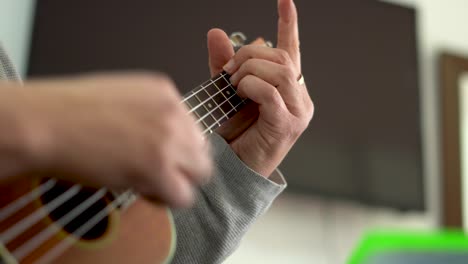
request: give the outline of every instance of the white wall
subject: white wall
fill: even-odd
[[[14,63],[18,68],[20,75],[24,77],[26,70],[28,54],[33,17],[33,13],[35,4],[35,0],[0,0],[0,40],[9,54]]]

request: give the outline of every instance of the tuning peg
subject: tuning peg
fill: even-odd
[[[242,32],[234,32],[230,35],[230,39],[233,46],[235,50],[236,50],[245,45],[247,38]]]
[[[229,36],[231,43],[236,51],[246,44],[247,37],[241,32],[234,32]],[[265,41],[263,45],[264,45],[268,47],[273,47],[273,43],[270,41]]]

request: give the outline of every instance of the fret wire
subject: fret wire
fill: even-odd
[[[223,101],[219,106],[218,104],[219,108],[227,120],[228,118],[229,120],[229,118],[224,111],[220,106],[225,103]],[[219,93],[221,90],[216,83],[213,83],[215,82],[211,80],[211,83],[214,84],[214,85],[218,90]],[[221,93],[225,99],[227,99],[225,95],[221,92]],[[212,100],[216,102],[214,103],[218,103],[214,100]],[[229,82],[228,83],[229,85]]]
[[[211,129],[215,126],[213,125],[203,131],[202,134],[204,134],[209,131],[210,131],[211,134],[212,132],[212,130]],[[239,107],[241,104],[245,103],[245,100],[247,99],[243,99],[240,103],[235,106],[235,107]],[[236,108],[234,108],[227,113],[228,114],[234,110]]]
[[[212,113],[217,109],[217,106],[214,106],[213,110],[210,111],[203,102],[203,106],[208,113],[209,114],[205,114],[205,116],[201,119],[204,123],[203,119],[206,118],[207,115],[211,115],[211,116],[215,122],[216,124],[217,122],[219,126],[221,126],[217,120],[216,121],[216,117],[214,117]],[[210,100],[211,99],[213,98],[205,91],[205,93],[209,96],[208,99],[205,100],[206,102]],[[195,94],[196,99],[201,102],[200,98],[196,95]],[[198,124],[198,121],[197,122]]]
[[[230,85],[233,89],[234,91],[234,87],[232,87],[232,83],[231,85],[230,81],[229,81],[224,77],[227,75],[223,75],[222,77],[226,82],[227,84],[228,82],[228,88]],[[230,105],[234,108],[235,108],[233,104],[229,101]],[[224,94],[224,93],[221,94],[224,96],[227,100],[227,98]]]
[[[221,106],[222,105],[227,102],[232,98],[238,94],[234,94],[232,95],[216,107],[199,119],[196,123],[198,123],[208,116],[217,109],[219,109]],[[237,107],[246,100],[242,100],[242,102],[236,106],[227,113],[225,114],[228,114],[232,112],[233,110],[236,111],[237,111],[236,107]],[[214,118],[216,122],[217,120],[218,124],[220,119],[216,120],[216,118]],[[229,84],[228,86],[225,87],[229,87]]]
[[[228,81],[228,85],[221,90],[217,92],[199,104],[190,110],[188,113],[190,113],[194,111],[203,105],[211,99],[213,99],[215,95],[219,94],[221,92],[227,88],[229,87],[233,87],[232,86]],[[196,95],[191,96],[186,99],[188,99]],[[209,86],[206,86],[202,88],[204,89]],[[215,80],[218,80],[222,77],[219,78]],[[197,92],[198,94],[198,91]]]
[[[210,100],[211,100],[217,95],[223,91],[227,88],[231,86],[229,83],[228,85],[211,96],[205,100],[195,107],[190,110],[189,113],[193,112],[194,111],[205,104],[207,102]]]
[[[183,99],[181,103],[182,103],[194,96],[202,90],[204,90],[207,86],[200,85],[201,89],[200,89],[195,92],[192,91],[192,94]],[[223,77],[227,75],[227,73],[221,73],[219,77],[218,75],[218,78],[213,81],[216,81],[220,79],[222,78],[226,79]]]
[[[210,126],[208,125],[207,125],[205,121],[202,121],[202,124],[206,127],[204,128],[208,128]],[[197,120],[199,120],[201,118],[198,112],[196,110],[195,113],[198,118]],[[185,102],[189,107],[190,108],[192,108],[192,106],[188,100]],[[198,124],[198,121],[197,122]]]
[[[228,96],[230,97],[225,99],[227,100],[225,100],[220,104],[207,113],[203,116],[196,122],[197,124],[208,116],[212,113],[218,109],[220,109],[222,105],[229,101],[229,99],[230,99],[237,95],[238,94],[234,94],[230,96]],[[236,110],[234,106],[233,108],[235,110]],[[228,113],[229,113],[232,111],[230,110]],[[227,85],[225,88],[228,87]],[[221,120],[220,118],[218,121]],[[215,119],[216,121],[216,118]]]
[[[229,81],[224,77],[229,74],[222,72],[224,73],[219,74],[217,78],[209,80],[211,84],[205,85],[200,85],[200,89],[196,91],[192,91],[192,94],[184,98],[181,103],[186,102],[191,108],[188,114],[195,112],[197,117],[199,117],[196,123],[202,123],[206,129],[202,132],[204,134],[209,131],[212,133],[212,128],[216,125],[221,126],[220,121],[224,118],[229,119],[229,114],[234,111],[237,111],[237,109],[240,105],[245,104],[246,99],[242,99],[235,107],[230,99],[234,98],[237,94],[235,89]],[[209,112],[205,105],[209,100],[213,100],[217,105]],[[202,90],[210,96],[202,102],[201,101],[197,95]],[[220,92],[226,100],[219,104],[214,100],[214,97],[219,94]],[[211,85],[213,85],[219,90],[211,96],[206,90]],[[224,114],[224,117],[217,119],[211,114],[218,109]],[[227,85],[221,89],[216,85],[216,81],[221,80],[219,79],[223,79],[226,81]],[[195,111],[202,106],[208,111],[204,116],[200,117],[199,113]],[[194,107],[187,101],[190,99],[194,97],[201,103]],[[232,106],[232,109],[226,112],[220,107],[227,102]],[[233,90],[234,94],[228,97],[222,92],[230,87]],[[210,116],[211,116],[215,122],[213,124],[209,125],[203,120]]]

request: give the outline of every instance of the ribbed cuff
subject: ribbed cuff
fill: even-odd
[[[270,202],[284,190],[288,186],[281,172],[277,168],[268,179],[266,178],[256,172],[247,166],[237,155],[228,144],[220,135],[214,133],[210,136],[210,140],[213,146],[214,158],[219,170],[222,170],[224,175],[226,175],[224,180],[229,182],[229,186],[237,189],[242,192],[242,191],[252,199],[259,199]]]

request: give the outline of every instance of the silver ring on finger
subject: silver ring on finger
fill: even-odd
[[[301,73],[300,76],[297,81],[298,81],[298,84],[301,85],[301,86],[305,84],[305,82],[304,77]]]

